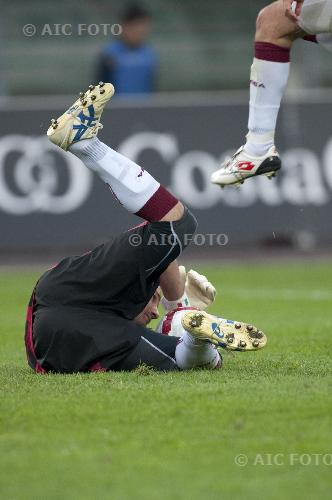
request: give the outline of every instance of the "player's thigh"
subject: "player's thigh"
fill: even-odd
[[[171,337],[155,332],[146,331],[142,336],[137,346],[133,348],[126,358],[122,360],[120,364],[116,368],[117,371],[131,371],[143,364],[159,371],[170,371],[179,370],[175,360],[175,350],[179,339],[176,337]]]
[[[192,213],[186,208],[183,217],[179,220],[171,222],[157,222],[149,224],[144,228],[143,239],[143,250],[142,254],[145,276],[148,281],[153,280],[160,275],[166,270],[170,263],[174,261],[190,243],[196,230],[197,222]]]
[[[126,319],[107,310],[107,308],[97,309],[90,307],[61,307],[55,308],[38,308],[35,314],[33,326],[33,338],[36,355],[45,370],[63,373],[89,372],[91,368],[97,361],[104,369],[109,370],[129,354],[139,341],[142,335],[150,332],[146,328],[132,321]]]
[[[255,41],[258,42],[277,43],[281,45],[285,44],[286,45],[293,40],[304,36],[305,32],[298,26],[296,22],[286,15],[283,0],[279,0],[268,5],[261,10],[258,15],[256,25],[256,32]]]

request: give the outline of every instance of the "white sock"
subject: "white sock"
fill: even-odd
[[[221,358],[215,347],[210,342],[202,341],[196,339],[185,330],[184,333],[179,343],[176,348],[175,357],[177,365],[183,370],[201,367],[211,369],[215,369],[221,365]]]
[[[281,100],[285,90],[288,81],[290,66],[290,62],[278,62],[254,58],[254,61],[251,70],[250,103],[247,142],[245,146],[245,151],[251,156],[264,156],[273,145],[276,126]]]
[[[129,211],[137,214],[159,189],[160,185],[150,174],[128,158],[118,153],[96,138],[75,142],[68,150],[83,161],[88,168],[97,173],[102,180],[110,187],[113,193],[120,203]]]

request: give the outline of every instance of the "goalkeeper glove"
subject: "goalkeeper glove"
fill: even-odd
[[[193,270],[190,270],[187,274],[184,266],[180,266],[179,269],[181,278],[184,284],[184,295],[176,301],[167,301],[163,296],[162,303],[167,312],[178,307],[186,307],[190,306],[201,310],[205,310],[210,305],[214,302],[216,294],[217,293],[215,288],[209,281],[206,276],[200,274]]]

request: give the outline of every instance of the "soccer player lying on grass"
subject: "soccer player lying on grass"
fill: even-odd
[[[145,224],[111,239],[85,255],[65,258],[56,266],[42,275],[35,287],[28,307],[25,339],[29,365],[40,374],[49,371],[63,373],[115,370],[131,370],[143,363],[156,369],[165,371],[198,367],[217,368],[222,364],[218,348],[241,350],[255,350],[266,345],[266,336],[250,325],[231,322],[208,314],[202,310],[178,310],[165,318],[173,329],[181,333],[181,338],[151,331],[147,327],[148,323],[157,317],[161,289],[167,309],[190,306],[185,290],[197,306],[197,296],[203,306],[211,302],[214,292],[199,275],[181,273],[176,260],[196,228],[196,220],[190,211],[142,168],[97,139],[102,111],[115,90],[110,83],[100,83],[81,95],[68,111],[52,123],[47,133],[53,143],[75,155],[107,184],[120,203],[131,212],[146,220]],[[165,321],[160,328],[165,331]]]

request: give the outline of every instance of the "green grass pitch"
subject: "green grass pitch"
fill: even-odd
[[[66,376],[33,374],[26,364],[22,338],[25,309],[31,288],[39,272],[0,271],[0,346],[0,497],[7,500],[71,500],[230,499],[330,499],[332,486],[331,363],[332,341],[332,269],[329,263],[267,265],[198,267],[218,286],[219,294],[212,311],[229,318],[253,322],[268,334],[268,346],[260,352],[225,355],[223,370],[214,372],[198,371],[163,374],[145,372],[92,374]],[[244,455],[245,466],[235,465],[237,455]]]

